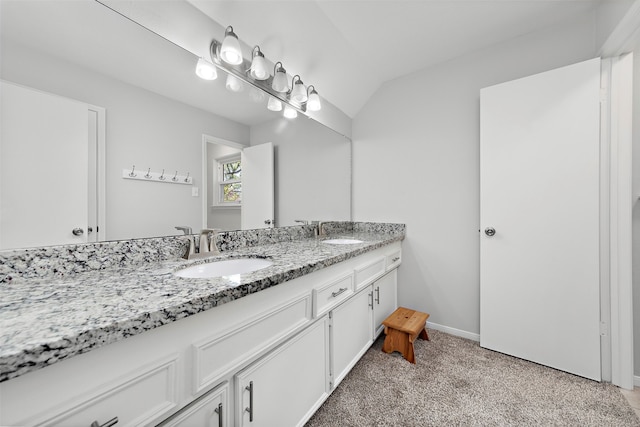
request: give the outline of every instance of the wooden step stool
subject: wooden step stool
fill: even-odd
[[[386,335],[382,350],[387,353],[391,353],[395,351],[402,353],[403,357],[408,361],[415,364],[414,348],[413,343],[417,336],[425,340],[429,340],[426,328],[426,324],[429,314],[420,312],[402,307],[399,307],[381,323],[385,326],[385,333]]]

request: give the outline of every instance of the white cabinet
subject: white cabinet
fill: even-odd
[[[380,335],[384,329],[382,323],[397,307],[397,270],[395,268],[373,283],[374,302],[373,306],[374,326],[374,339]]]
[[[303,425],[328,396],[329,361],[328,356],[328,329],[327,318],[324,317],[285,343],[243,370],[235,376],[236,426],[292,426]]]
[[[159,427],[224,427],[231,426],[229,414],[229,383],[224,384],[207,393],[169,419],[159,425]]]
[[[369,285],[343,304],[331,311],[331,344],[333,387],[337,386],[354,365],[372,344],[372,300],[373,296],[371,285]]]

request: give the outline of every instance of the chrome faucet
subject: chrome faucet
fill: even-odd
[[[189,235],[192,234],[192,228],[188,226],[175,226],[175,229],[183,231],[185,235]]]
[[[326,233],[324,227],[324,223],[321,221],[313,221],[312,224],[316,225],[315,234],[317,236],[326,236]]]
[[[222,230],[218,229],[202,229],[200,233],[199,246],[199,253],[201,254],[208,253],[212,255],[219,255],[220,253],[216,243],[216,238],[217,234]]]

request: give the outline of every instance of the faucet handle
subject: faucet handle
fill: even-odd
[[[176,226],[174,227],[176,230],[180,230],[183,231],[185,235],[189,235],[192,234],[192,228],[188,226]]]

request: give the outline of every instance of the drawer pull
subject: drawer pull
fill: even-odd
[[[348,288],[344,287],[346,288],[341,288],[337,291],[336,292],[332,292],[331,296],[334,297],[335,297],[345,292]]]
[[[249,391],[249,407],[245,408],[245,411],[249,413],[249,421],[252,422],[253,420],[253,381],[250,381],[249,385],[244,388]]]
[[[97,420],[92,422],[90,426],[91,427],[111,427],[118,423],[118,417],[114,417],[114,418],[101,425],[102,424],[99,424]]]
[[[375,292],[376,290],[376,298],[375,300],[379,306],[380,302],[380,287],[378,287],[380,286],[376,287]]]
[[[222,403],[219,403],[218,407],[213,411],[218,414],[218,425],[219,427],[223,427],[223,407]]]
[[[368,294],[369,298],[370,296],[370,301],[368,305],[373,309],[374,305],[373,303],[374,301],[373,291]]]
[[[396,262],[400,260],[400,257],[394,257],[392,260],[392,262]]]

